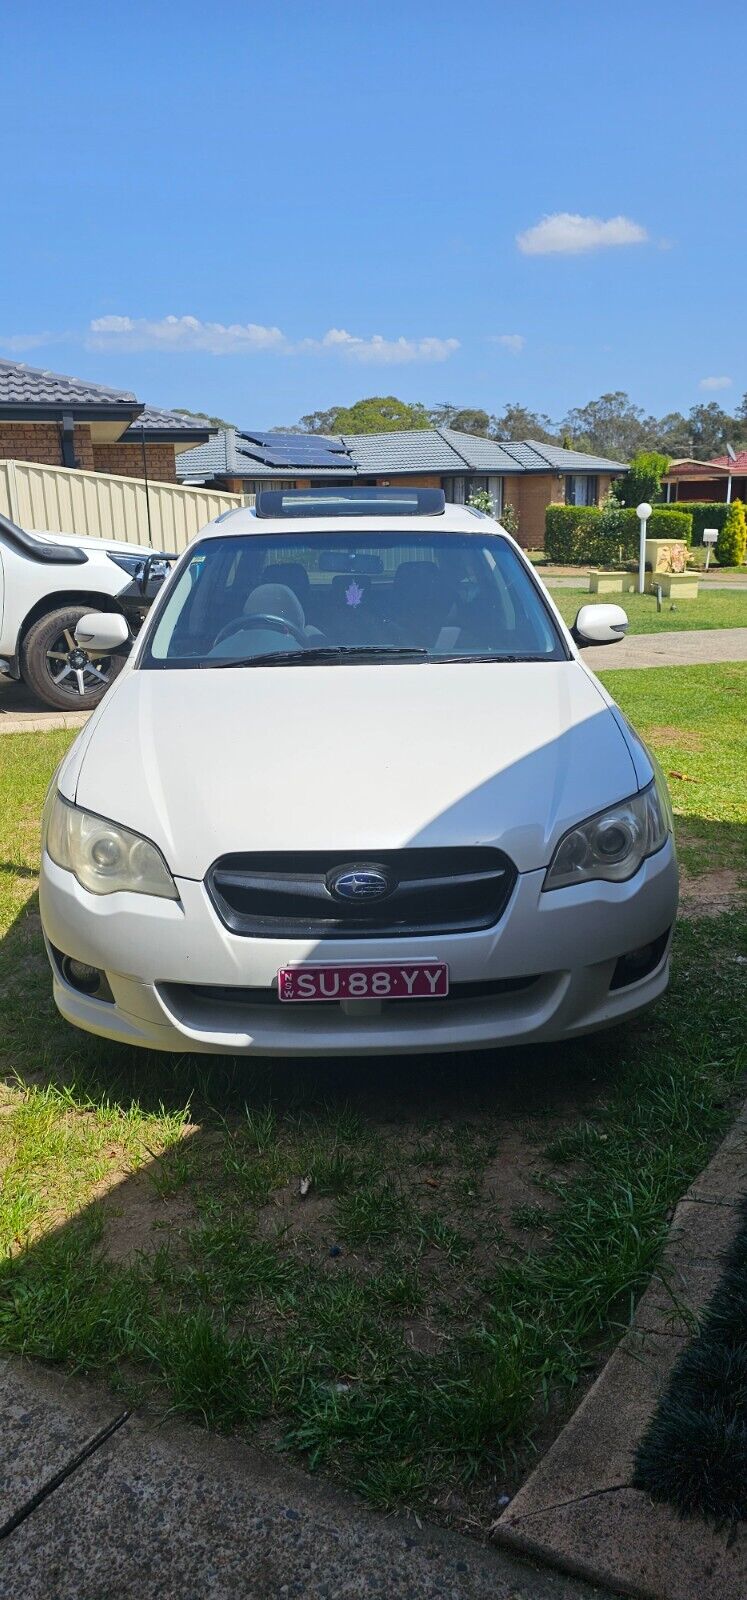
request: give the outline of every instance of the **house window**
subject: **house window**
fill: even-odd
[[[566,476],[566,488],[565,501],[567,505],[576,506],[596,506],[598,501],[598,480],[596,476],[578,474]]]
[[[499,517],[502,510],[503,500],[503,480],[500,476],[475,474],[466,479],[462,477],[444,477],[441,481],[447,502],[458,504],[466,504],[476,490],[484,490],[491,495],[493,515]]]

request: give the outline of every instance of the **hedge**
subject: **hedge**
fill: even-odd
[[[692,545],[702,546],[704,527],[716,528],[720,534],[714,550],[721,565],[738,565],[745,561],[744,549],[739,530],[744,510],[740,501],[735,500],[728,505],[724,502],[686,502],[687,508],[692,517]],[[731,509],[737,505],[736,513]]]
[[[639,552],[639,524],[635,509],[625,508],[606,509],[552,505],[546,511],[545,553],[547,558],[560,564],[579,565],[607,565],[611,563],[637,561]],[[669,538],[690,544],[692,521],[689,512],[678,508],[656,507],[652,513],[648,526],[648,538]]]

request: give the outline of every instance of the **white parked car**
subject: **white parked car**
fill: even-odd
[[[146,547],[113,540],[57,534],[27,532],[0,513],[0,672],[21,679],[47,704],[55,708],[85,710],[96,706],[126,657],[87,647],[75,638],[75,629],[82,616],[94,608],[120,614],[136,630],[169,566],[167,560]]]
[[[670,807],[662,775],[641,741],[579,655],[578,643],[620,638],[627,619],[618,606],[583,606],[572,636],[517,544],[493,521],[465,507],[445,506],[440,491],[347,489],[261,493],[254,511],[238,509],[209,526],[181,557],[135,643],[125,668],[57,770],[44,812],[41,913],[59,1009],[71,1023],[116,1040],[162,1050],[321,1056],[464,1049],[573,1038],[638,1013],[666,989],[678,884]],[[87,646],[105,653],[126,630],[112,614],[83,618],[77,632]]]

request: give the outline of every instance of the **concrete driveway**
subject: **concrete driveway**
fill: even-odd
[[[80,728],[87,720],[91,712],[61,712],[53,710],[45,705],[20,682],[0,676],[0,733],[41,731],[57,728]]]

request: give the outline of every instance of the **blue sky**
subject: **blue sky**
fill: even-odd
[[[742,80],[728,65],[744,62],[747,28],[742,0],[613,5],[607,0],[511,0],[302,0],[133,3],[124,11],[82,1],[39,0],[21,12],[6,0],[1,81],[4,126],[0,354],[137,391],[140,399],[220,413],[248,427],[291,423],[304,412],[376,392],[499,410],[513,400],[560,417],[568,408],[619,387],[657,414],[715,398],[729,409],[747,389],[745,318],[745,119]]]

